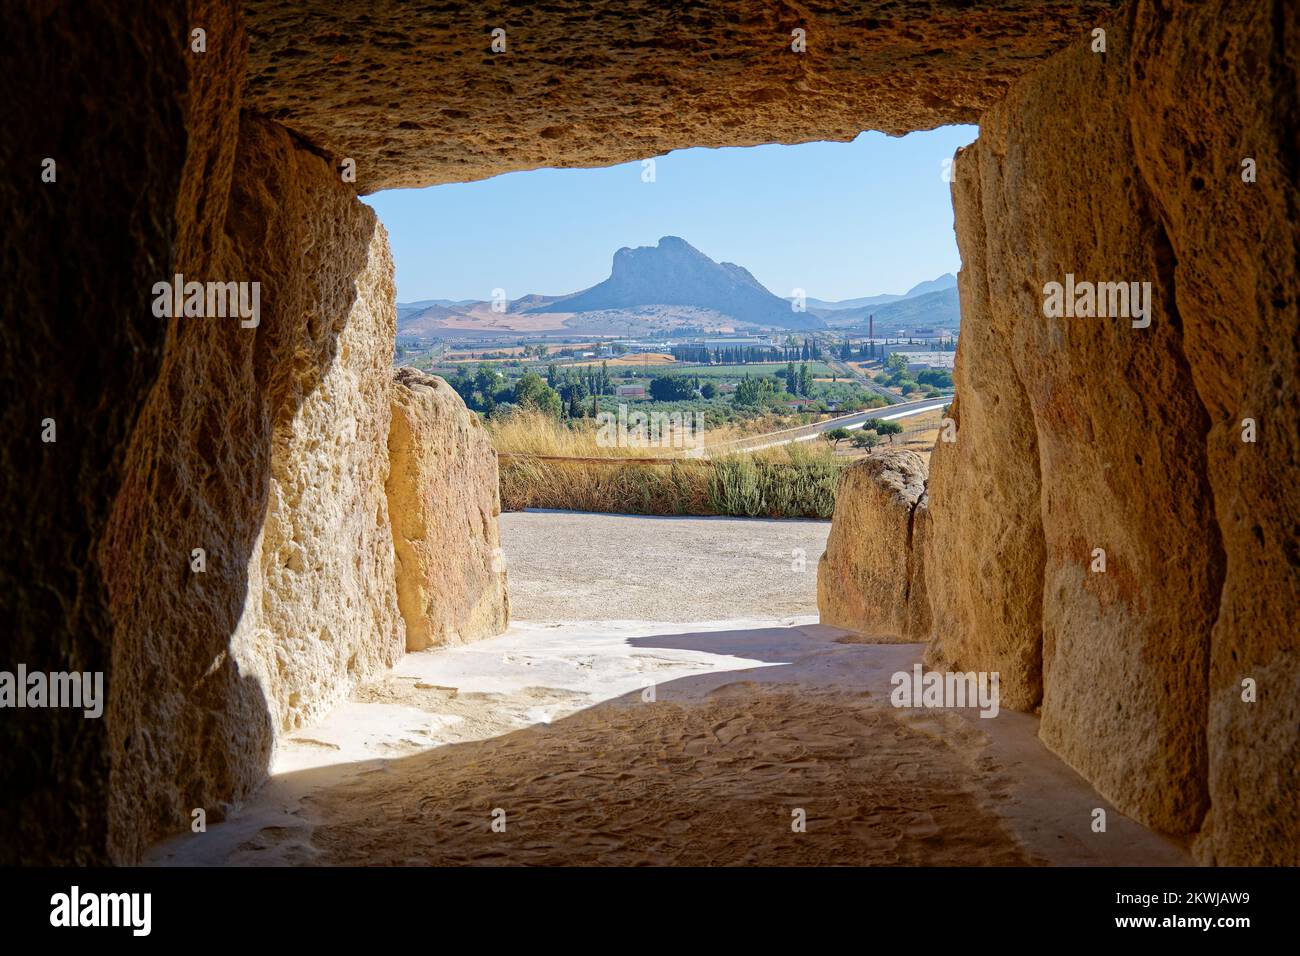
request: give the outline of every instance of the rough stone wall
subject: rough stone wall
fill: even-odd
[[[1115,157],[1133,155],[1126,114],[1127,78],[1121,39],[1114,28],[1106,61],[1083,45],[1059,55],[982,118],[981,139],[958,157],[957,230],[962,249],[980,250],[968,263],[972,282],[987,288],[986,312],[973,308],[966,312],[970,326],[996,328],[1030,415],[1017,423],[1012,403],[998,403],[984,433],[959,425],[957,444],[985,442],[998,449],[1004,430],[1035,428],[1041,499],[1004,516],[1040,511],[1044,552],[1042,591],[1014,595],[1019,605],[1042,603],[1043,670],[1042,739],[1108,797],[1164,831],[1190,832],[1205,811],[1204,675],[1218,582],[1218,545],[1204,461],[1205,418],[1187,370],[1169,273],[1168,242],[1130,164]],[[1068,272],[1080,280],[1152,282],[1153,315],[1149,329],[1134,328],[1127,318],[1044,318],[1042,285],[1065,280]],[[936,524],[973,507],[972,492],[958,496],[935,475]],[[983,472],[1022,495],[1019,470],[997,467]],[[1106,572],[1090,571],[1097,547],[1105,550]],[[1076,137],[1086,117],[1089,141],[1081,148]],[[978,180],[979,190],[961,190],[969,175]],[[1002,684],[1016,687],[1017,673]]]
[[[212,821],[263,778],[275,733],[292,728],[337,698],[353,679],[395,659],[405,642],[393,595],[392,548],[383,484],[387,469],[388,367],[395,322],[390,257],[373,212],[358,202],[330,165],[273,124],[249,117],[238,128],[238,150],[224,180],[230,193],[217,253],[197,279],[260,281],[262,314],[255,329],[228,318],[171,319],[162,372],[136,427],[101,561],[116,623],[108,720],[112,758],[111,844],[118,859],[133,859],[152,838],[187,824],[192,808],[203,807]],[[191,571],[193,548],[206,551],[206,572]]]
[[[790,54],[787,12],[761,4],[595,9],[574,20],[553,7],[509,14],[510,58],[485,51],[495,9],[414,11],[396,4],[252,3],[252,96],[241,99],[245,43],[236,3],[206,0],[155,8],[100,0],[86,5],[21,7],[5,19],[8,38],[24,55],[4,58],[7,169],[33,172],[4,178],[4,393],[2,598],[12,621],[7,659],[43,670],[106,670],[111,702],[100,722],[67,712],[11,714],[0,726],[2,860],[92,863],[131,858],[150,837],[241,794],[260,777],[275,732],[324,705],[356,669],[379,665],[402,644],[400,615],[379,603],[374,635],[324,634],[283,589],[314,557],[346,583],[334,595],[307,585],[327,621],[377,594],[387,516],[371,481],[382,472],[389,402],[351,411],[320,404],[376,399],[376,358],[346,333],[383,327],[381,238],[324,155],[357,157],[361,190],[468,179],[534,165],[599,165],[689,146],[850,137],[866,126],[897,132],[983,116],[982,140],[956,162],[964,331],[957,368],[959,442],[935,449],[927,519],[913,518],[933,620],[932,663],[1002,671],[1006,704],[1042,708],[1044,738],[1130,814],[1171,830],[1200,830],[1199,855],[1215,863],[1300,863],[1300,654],[1293,619],[1300,595],[1297,399],[1298,144],[1295,4],[1226,0],[1174,5],[1139,0],[1110,23],[1105,58],[1076,46],[1042,66],[1040,58],[1100,22],[1104,3],[807,7],[809,54]],[[1146,331],[1109,320],[1041,320],[1041,283],[1068,271],[1084,278],[1152,281],[1156,315]],[[150,285],[175,273],[263,280],[262,326],[152,317]],[[372,453],[370,479],[333,473],[323,458],[331,430],[352,428]],[[280,673],[277,651],[291,646],[310,660],[307,679]],[[361,566],[322,557],[321,547],[355,546]],[[448,83],[429,73],[429,50],[447,50]],[[188,30],[205,26],[209,52],[191,55]],[[190,547],[207,548],[208,572],[189,571]],[[297,131],[293,134],[238,112],[251,106]],[[44,157],[59,160],[57,185],[39,182]],[[1107,549],[1107,573],[1089,571],[1092,548]],[[58,443],[39,442],[43,418],[56,419]],[[1241,182],[1242,158],[1257,160],[1258,183]],[[1257,421],[1258,442],[1239,441],[1244,417]],[[1240,700],[1245,678],[1258,683],[1257,703]]]
[[[397,602],[406,626],[406,649],[414,651],[433,646],[464,643],[503,632],[510,621],[506,577],[498,530],[500,507],[497,454],[477,417],[443,379],[407,367],[395,371],[392,392],[392,425],[387,439],[391,466],[386,487],[396,555]]]
[[[388,446],[392,352],[396,323],[393,265],[385,231],[367,207],[344,201],[337,212],[344,234],[329,236],[303,266],[303,276],[330,275],[333,256],[359,242],[366,253],[363,267],[355,277],[355,298],[339,318],[319,317],[336,328],[334,354],[316,386],[303,398],[292,419],[278,421],[272,443],[269,498],[250,583],[258,604],[248,609],[231,644],[242,670],[257,672],[270,704],[276,732],[291,731],[322,715],[358,682],[397,662],[406,648],[405,629],[397,609],[393,544],[385,486],[389,471]],[[313,204],[294,211],[309,223],[327,221]],[[333,175],[314,158],[297,157],[316,177]],[[455,541],[447,541],[448,555],[456,555]]]
[[[252,38],[248,95],[251,106],[340,157],[354,158],[361,192],[483,178],[512,170],[554,166],[601,166],[658,156],[676,148],[853,139],[866,128],[899,134],[949,123],[974,122],[1023,72],[1105,19],[1117,0],[999,0],[975,4],[966,0],[817,0],[790,5],[758,0],[717,0],[689,5],[652,0],[559,0],[537,5],[453,1],[416,8],[399,0],[249,0],[245,9]],[[505,51],[493,54],[491,30],[505,30]],[[791,51],[794,29],[805,30],[806,53]]]
[[[1297,605],[1296,436],[1297,281],[1295,11],[1226,2],[1173,11],[1142,1],[1109,26],[1105,58],[1079,44],[1048,61],[982,117],[980,141],[957,156],[955,193],[964,321],[957,367],[957,444],[935,448],[930,485],[932,529],[927,565],[935,632],[931,660],[994,670],[1000,658],[987,650],[1009,635],[1028,666],[1002,678],[1011,706],[1032,706],[1034,618],[1042,614],[1042,738],[1125,812],[1166,832],[1194,833],[1214,806],[1197,847],[1203,859],[1224,863],[1296,863],[1300,668],[1290,616]],[[1134,328],[1126,318],[1044,318],[1042,285],[1069,272],[1079,280],[1151,282],[1153,311],[1150,328]],[[1265,424],[1255,445],[1241,442],[1240,421],[1248,415]],[[1241,159],[1259,161],[1260,183],[1242,183]],[[1259,703],[1241,701],[1241,680],[1258,681]],[[1105,550],[1105,573],[1092,571],[1095,548]]]
[[[112,619],[96,556],[122,476],[130,434],[160,370],[167,327],[150,313],[152,282],[202,261],[220,229],[225,188],[218,175],[228,148],[243,71],[243,39],[230,4],[218,1],[155,5],[110,3],[7,5],[5,15],[6,56],[0,57],[5,135],[0,140],[4,282],[0,284],[0,412],[5,440],[0,445],[0,608],[4,609],[3,668],[25,663],[33,671],[103,671],[111,688]],[[107,862],[108,718],[87,719],[77,710],[6,711],[0,726],[0,863],[99,864]],[[188,26],[199,18],[222,36],[202,62],[189,55]],[[40,440],[45,417],[55,420],[57,442]],[[56,182],[42,182],[42,161],[55,159]]]
[[[933,631],[930,604],[927,587],[925,561],[931,529],[931,521],[928,492],[922,494],[913,510],[910,546],[908,552],[907,572],[908,588],[904,632],[911,640],[920,641],[927,640]]]
[[[825,551],[818,562],[817,593],[820,621],[886,642],[916,640],[928,634],[928,615],[911,601],[913,582],[923,577],[917,565],[921,555],[914,547],[914,518],[925,499],[925,461],[912,451],[882,449],[853,464],[845,472],[837,489],[835,509]]]
[[[1208,732],[1210,813],[1195,850],[1204,862],[1300,865],[1300,637],[1295,626],[1300,593],[1300,323],[1300,12],[1295,3],[1221,2],[1138,6],[1132,18],[1131,127],[1138,168],[1165,225],[1174,262],[1172,280],[1186,358],[1209,424],[1204,444],[1224,567],[1216,620],[1209,636]],[[1242,161],[1249,156],[1257,162],[1257,182],[1242,182]],[[1242,702],[1242,680],[1257,682],[1258,703]],[[1244,418],[1257,422],[1257,442],[1241,441]]]
[[[958,277],[963,323],[954,375],[956,395],[949,409],[957,440],[936,442],[929,464],[929,525],[923,562],[934,635],[925,657],[927,664],[944,670],[999,672],[1004,706],[1032,711],[1042,699],[1042,600],[1044,556],[1037,437],[1025,390],[1014,367],[1011,331],[1018,314],[996,301],[991,279],[1000,267],[986,245],[982,217],[959,214],[956,221],[964,265]],[[967,150],[954,162],[954,202],[961,208],[981,209],[981,183]]]

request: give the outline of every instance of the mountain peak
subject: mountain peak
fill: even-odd
[[[661,256],[684,256],[692,258],[709,259],[702,252],[681,237],[675,236],[662,236],[654,246],[622,247],[615,253],[614,260],[615,264],[630,257]]]
[[[956,277],[952,273],[948,272],[932,280],[924,281],[914,286],[905,293],[903,298],[909,298],[928,293],[956,287],[957,283]]]
[[[745,269],[733,264],[716,262],[680,236],[661,236],[656,246],[622,247],[614,254],[610,277],[597,285],[549,304],[547,311],[580,312],[636,308],[655,305],[691,306],[716,310],[739,321],[790,329],[822,327],[821,321],[811,314],[793,311],[788,302],[772,294]]]

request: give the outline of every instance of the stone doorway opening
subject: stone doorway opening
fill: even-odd
[[[420,364],[425,345],[414,337],[397,355],[399,391],[388,448],[393,472],[387,493],[395,540],[398,597],[410,652],[390,671],[365,681],[331,713],[281,739],[269,782],[250,805],[202,841],[176,840],[153,849],[151,863],[344,863],[787,863],[928,864],[1071,862],[1182,861],[1181,851],[1126,823],[1133,858],[1096,853],[1079,842],[1058,846],[1065,810],[1096,798],[1032,740],[1032,719],[1012,717],[993,735],[977,720],[904,714],[889,705],[890,680],[919,661],[921,648],[900,629],[871,639],[818,620],[818,568],[830,527],[826,520],[609,514],[534,509],[497,514],[485,488],[490,429],[473,424],[449,389],[456,348]],[[534,342],[459,347],[479,367],[544,364]],[[441,329],[476,318],[475,309],[452,303],[415,303]],[[482,568],[508,575],[512,626],[498,612],[504,597]],[[1002,773],[1015,761],[1018,798],[1009,798]],[[910,563],[909,540],[899,538],[897,564]],[[508,416],[501,401],[479,411]],[[853,327],[832,317],[825,331]],[[441,382],[413,366],[445,372]],[[941,161],[930,172],[943,184]]]
[[[386,223],[398,279],[396,365],[440,375],[479,417],[501,456],[502,507],[635,513],[830,518],[839,469],[866,453],[861,438],[927,455],[950,394],[959,318],[950,190],[952,153],[975,137],[975,127],[945,127],[896,139],[867,132],[850,142],[682,151],[608,168],[511,173],[489,181],[377,192],[366,199]],[[834,454],[792,474],[814,488],[781,504],[778,488],[720,501],[703,468],[690,473],[689,489],[663,490],[676,479],[665,469],[574,466],[582,456],[736,457],[799,462],[830,447]],[[695,415],[697,442],[655,441],[654,422],[635,450],[621,447],[638,439],[636,419]],[[771,383],[775,401],[740,403],[741,378]],[[746,276],[745,297],[725,299],[711,279]],[[689,386],[676,402],[653,394],[659,380],[677,378]],[[707,256],[680,233],[713,250],[718,259],[749,261],[755,271]],[[511,433],[511,419],[545,408]],[[654,235],[658,244],[631,248]],[[814,570],[820,553],[805,556]]]
[[[9,224],[8,314],[39,317],[8,336],[8,415],[26,445],[5,474],[13,657],[32,669],[106,672],[110,699],[104,719],[7,720],[0,775],[26,783],[5,794],[6,857],[33,862],[132,862],[152,840],[245,799],[261,783],[275,733],[291,732],[404,651],[383,478],[395,386],[386,342],[372,333],[394,297],[382,230],[356,196],[550,165],[617,163],[694,143],[718,147],[980,121],[982,140],[957,163],[957,219],[971,279],[958,447],[931,475],[933,527],[947,587],[930,595],[944,660],[1011,675],[1022,708],[1042,707],[1044,740],[1126,813],[1196,844],[1206,863],[1293,863],[1296,845],[1295,496],[1282,481],[1295,464],[1295,168],[1294,33],[1286,5],[1121,3],[851,5],[794,10],[764,4],[630,5],[623,16],[558,17],[550,6],[513,11],[504,27],[469,6],[414,13],[405,5],[259,1],[92,11],[46,8],[11,18],[37,96],[13,98],[12,167],[43,170],[38,193]],[[1151,326],[1040,320],[1042,282],[1092,274],[1153,284]],[[157,320],[145,293],[176,275],[262,284],[263,315],[255,332],[230,322]],[[104,265],[99,275],[49,268],[79,258]],[[57,420],[59,442],[37,442],[32,422]],[[210,43],[200,55],[189,42],[197,18]],[[1095,549],[1107,552],[1106,578],[1089,568]],[[498,52],[488,44],[499,28],[512,37]]]

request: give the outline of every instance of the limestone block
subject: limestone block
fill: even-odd
[[[500,511],[497,454],[477,417],[443,379],[406,367],[395,371],[392,392],[392,424],[388,439],[391,469],[386,486],[396,554],[397,601],[406,625],[406,648],[413,651],[437,645],[458,644],[501,633],[508,626],[509,612],[504,561],[497,528]]]

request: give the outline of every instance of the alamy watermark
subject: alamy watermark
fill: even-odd
[[[134,936],[148,936],[151,931],[151,892],[114,893],[81,892],[78,885],[73,885],[68,893],[56,893],[51,898],[50,925],[54,927],[130,927]]]
[[[1151,325],[1151,282],[1076,282],[1073,273],[1067,273],[1064,283],[1049,281],[1043,285],[1043,315],[1049,318],[1129,318],[1133,328],[1144,329]]]
[[[596,440],[598,447],[607,448],[617,447],[690,448],[695,455],[702,454],[704,446],[704,419],[701,412],[636,412],[629,414],[627,404],[619,404],[617,413],[601,411],[597,417],[598,426]]]
[[[62,708],[81,709],[85,718],[100,718],[104,707],[103,684],[103,672],[58,672],[28,671],[25,664],[18,664],[16,672],[0,671],[0,708]]]
[[[171,282],[159,281],[151,287],[154,296],[153,313],[158,318],[192,317],[238,317],[242,328],[256,328],[260,322],[260,281],[206,282],[192,281],[186,282],[183,274],[177,273]]]
[[[890,696],[891,704],[897,708],[980,708],[980,718],[995,718],[1000,710],[999,672],[923,672],[922,664],[914,664],[912,672],[896,672],[891,677],[891,685],[895,686]]]

